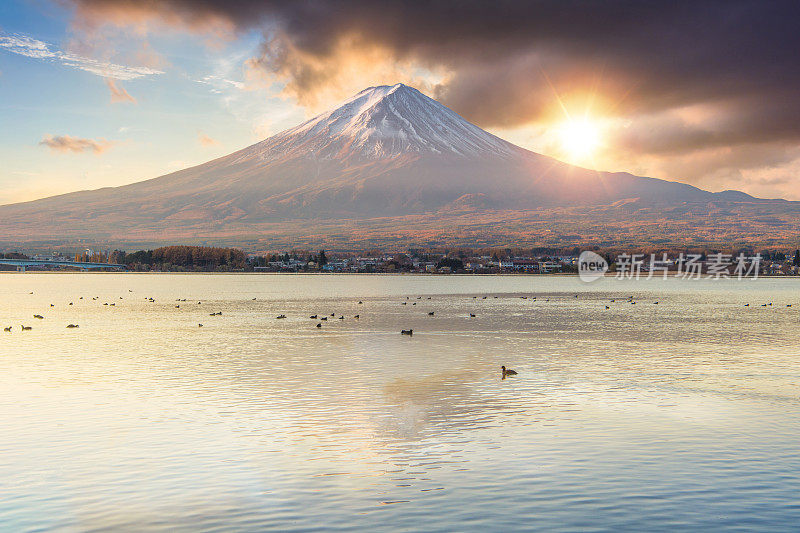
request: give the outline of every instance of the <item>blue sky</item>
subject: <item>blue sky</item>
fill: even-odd
[[[245,85],[243,63],[258,47],[261,34],[241,35],[236,40],[209,47],[197,36],[181,35],[149,41],[158,50],[159,65],[145,69],[157,72],[130,79],[114,79],[74,66],[76,61],[21,55],[31,48],[19,44],[45,45],[50,53],[68,52],[72,37],[70,11],[53,3],[12,1],[0,3],[0,38],[6,37],[5,47],[0,46],[0,173],[0,203],[22,201],[75,190],[113,186],[151,178],[229,153],[303,120],[306,112],[292,101],[280,96],[281,84]],[[108,147],[98,154],[92,151],[59,151],[40,144],[47,135],[106,142]],[[126,91],[135,102],[126,99],[113,104],[107,78]],[[138,68],[136,63],[123,63],[127,50],[116,49],[112,61],[120,66]],[[126,70],[117,75],[111,67],[112,76],[128,77]]]

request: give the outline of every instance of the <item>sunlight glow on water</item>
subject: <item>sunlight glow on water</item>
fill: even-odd
[[[696,281],[602,281],[587,286],[574,277],[488,276],[65,274],[0,275],[0,326],[14,326],[0,340],[0,529],[9,531],[130,529],[279,530],[347,529],[388,530],[612,530],[739,529],[795,530],[800,520],[800,342],[798,280]],[[500,380],[501,363],[519,371],[518,377]],[[320,329],[312,314],[329,315]],[[398,334],[413,327],[413,338]]]

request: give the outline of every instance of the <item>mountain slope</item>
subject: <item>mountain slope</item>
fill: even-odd
[[[159,242],[196,237],[236,240],[236,235],[250,234],[294,220],[320,221],[359,220],[362,229],[377,217],[444,216],[454,213],[506,212],[604,205],[635,198],[638,205],[670,207],[684,203],[705,204],[711,202],[759,204],[768,203],[734,191],[715,194],[688,185],[619,173],[604,173],[572,166],[515,146],[471,124],[451,110],[410,87],[401,84],[368,88],[332,110],[251,146],[199,166],[127,186],[72,193],[30,202],[0,207],[0,240],[8,242],[68,238],[128,240]],[[325,232],[317,237],[324,243]]]

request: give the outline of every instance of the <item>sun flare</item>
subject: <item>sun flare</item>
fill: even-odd
[[[569,157],[574,160],[582,160],[594,154],[600,144],[600,129],[598,125],[587,119],[581,120],[569,120],[561,125],[559,131],[562,148]]]

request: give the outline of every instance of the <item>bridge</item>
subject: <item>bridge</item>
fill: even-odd
[[[43,260],[21,259],[4,259],[0,258],[0,265],[16,266],[18,272],[25,272],[27,268],[39,266],[60,266],[80,268],[82,270],[87,271],[91,269],[116,269],[127,270],[126,265],[118,264],[85,262],[58,260]]]

